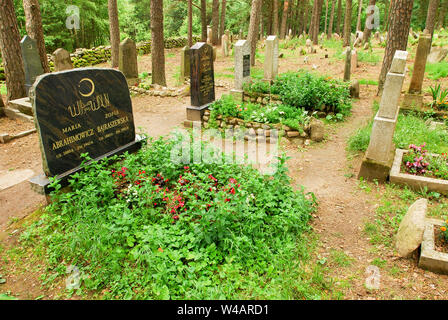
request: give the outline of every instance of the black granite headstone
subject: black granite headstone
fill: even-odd
[[[82,161],[81,154],[88,153],[91,158],[98,159],[115,153],[136,143],[136,139],[131,100],[127,83],[123,74],[119,70],[96,68],[83,68],[42,75],[38,77],[30,92],[30,96],[32,101],[36,127],[38,131],[43,160],[44,173],[48,176],[65,175],[78,170]]]
[[[20,41],[21,52],[24,66],[25,76],[25,87],[27,95],[37,76],[42,75],[44,72],[40,58],[39,52],[37,46],[37,42],[33,39],[27,35]]]
[[[191,97],[191,105],[195,107],[200,107],[209,104],[215,100],[214,72],[213,65],[213,48],[209,45],[203,42],[199,42],[190,48],[190,75]]]

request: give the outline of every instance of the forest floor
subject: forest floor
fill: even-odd
[[[388,193],[387,186],[361,182],[356,178],[362,155],[354,155],[346,151],[348,138],[371,119],[373,115],[372,103],[377,100],[375,83],[381,68],[383,48],[375,48],[372,52],[365,51],[369,62],[360,61],[357,69],[352,72],[352,79],[373,85],[361,84],[361,97],[353,102],[352,115],[342,123],[327,125],[326,141],[306,147],[298,147],[286,141],[282,142],[281,148],[291,157],[288,161],[289,173],[295,185],[301,185],[316,195],[319,205],[312,224],[320,240],[314,261],[325,266],[326,277],[332,280],[332,289],[340,298],[349,299],[448,299],[448,277],[417,269],[417,259],[400,259],[394,253],[393,247],[380,243],[372,243],[369,234],[365,232],[367,224],[374,223],[377,218],[375,213]],[[168,134],[175,128],[182,127],[185,119],[185,108],[189,103],[189,97],[158,97],[139,95],[132,98],[136,127],[154,137]],[[17,245],[17,236],[11,233],[20,226],[19,220],[34,212],[45,203],[45,198],[33,192],[26,181],[0,192],[0,255]],[[21,299],[51,298],[62,298],[63,284],[53,285],[51,290],[42,287],[40,277],[43,269],[25,261],[20,265],[15,265],[13,259],[0,259],[0,274],[7,278],[7,282],[0,286],[0,290]],[[41,172],[41,159],[37,133],[5,144],[0,144],[0,177],[18,170],[31,169],[37,174]],[[309,55],[307,63],[297,50],[280,49],[284,56],[279,62],[279,72],[296,71],[301,68],[338,78],[343,76],[344,62],[336,56],[337,48],[318,49],[317,54]],[[215,78],[225,86],[216,88],[217,99],[232,88],[233,57],[223,57],[219,48],[215,66]],[[168,87],[180,86],[177,80],[179,73],[180,49],[166,50]],[[366,290],[366,268],[373,264],[380,268],[380,290]],[[29,124],[0,118],[0,127],[7,132],[29,127]],[[148,55],[139,57],[139,72],[150,71],[151,61]],[[413,65],[415,50],[413,46],[407,64],[408,68]],[[262,61],[257,60],[254,72],[260,72],[263,68]],[[403,90],[408,87],[411,78],[407,75]],[[423,87],[427,87],[434,82],[427,78]],[[448,86],[448,78],[443,78],[442,85]],[[328,52],[329,58],[323,57]]]

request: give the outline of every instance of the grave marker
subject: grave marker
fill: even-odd
[[[138,72],[137,53],[136,44],[131,38],[127,38],[121,42],[119,48],[119,70],[123,73],[127,80],[129,85],[135,85],[138,81]]]
[[[278,64],[279,44],[278,37],[274,35],[270,35],[266,40],[265,60],[264,63],[264,80],[271,82],[277,77],[278,71]]]
[[[187,46],[185,46],[181,51],[181,80],[184,81],[185,81],[185,79],[190,77],[190,48]]]
[[[213,64],[213,47],[203,42],[199,42],[190,48],[190,84],[191,106],[187,107],[187,120],[196,121],[201,121],[201,118],[205,110],[215,99],[214,71]]]
[[[54,64],[55,70],[56,72],[61,71],[69,70],[73,69],[73,65],[70,57],[70,53],[66,50],[62,48],[58,48],[60,49],[55,50],[53,54],[54,56]]]
[[[43,162],[44,175],[34,177],[31,182],[40,191],[48,192],[48,177],[55,176],[64,181],[71,174],[79,171],[82,160],[81,154],[88,153],[92,159],[99,159],[126,151],[137,150],[140,146],[140,139],[136,137],[130,96],[128,86],[124,76],[121,72],[114,69],[92,68],[82,68],[78,69],[47,74],[38,77],[30,92],[34,116]]]
[[[385,182],[389,175],[393,163],[395,152],[395,146],[393,142],[393,138],[399,112],[399,107],[398,102],[400,95],[405,75],[406,59],[409,52],[396,50],[391,67],[386,77],[383,93],[381,98],[380,107],[373,124],[369,146],[362,163],[358,178],[362,177],[368,180],[376,180],[380,182]]]
[[[26,94],[29,95],[29,91],[38,76],[42,75],[44,72],[40,58],[39,52],[37,46],[37,42],[33,39],[27,35],[20,41],[21,52],[23,60],[25,75],[25,84]]]
[[[235,63],[234,68],[234,89],[231,90],[231,94],[238,100],[243,100],[243,85],[248,82],[250,82],[250,49],[250,45],[249,41],[245,40],[238,40],[234,47],[234,59]]]

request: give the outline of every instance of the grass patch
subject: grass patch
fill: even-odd
[[[427,73],[427,77],[433,80],[439,80],[437,79],[448,77],[448,63],[447,61],[443,61],[439,63],[427,63],[426,66],[425,72]]]
[[[348,256],[344,251],[332,249],[330,252],[330,258],[333,263],[340,267],[347,267],[351,265],[354,259]]]
[[[378,84],[378,80],[366,79],[360,79],[359,82],[362,85],[373,85],[377,86]]]
[[[0,94],[3,95],[7,95],[7,88],[5,83],[1,83],[0,86]]]
[[[215,77],[218,78],[226,78],[233,79],[234,77],[234,75],[233,74],[221,73],[217,73],[219,72],[215,73]]]

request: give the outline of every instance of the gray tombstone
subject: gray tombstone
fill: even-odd
[[[181,51],[181,80],[184,81],[185,81],[185,79],[190,77],[190,50],[189,46],[185,46]]]
[[[234,89],[231,90],[232,95],[239,100],[242,100],[243,90],[243,85],[248,82],[250,82],[250,45],[249,41],[245,40],[238,40],[234,48],[235,52],[234,54],[235,64],[234,68],[235,72],[234,77],[235,78]]]
[[[119,69],[125,76],[128,82],[128,84],[133,85],[138,81],[138,73],[137,54],[136,43],[131,39],[127,38],[121,42],[119,48]]]
[[[42,75],[44,72],[40,58],[39,52],[37,46],[37,42],[33,39],[27,35],[21,40],[20,44],[23,61],[25,74],[25,82],[26,94],[29,95],[29,90],[35,81],[37,76]]]
[[[54,56],[54,64],[55,70],[56,72],[60,71],[69,70],[73,69],[73,65],[70,57],[70,53],[66,50],[62,48],[58,48],[60,49],[55,50],[53,54]]]
[[[270,82],[274,80],[277,76],[278,72],[278,64],[279,48],[279,44],[278,37],[274,35],[270,35],[266,41],[265,57],[264,68],[264,80]]]

